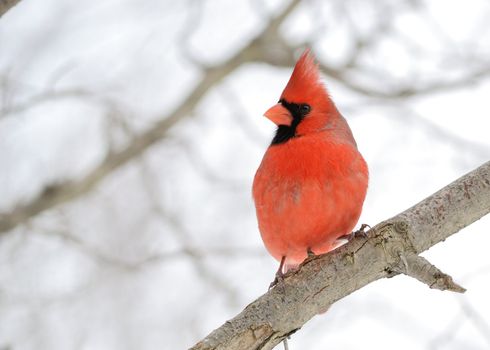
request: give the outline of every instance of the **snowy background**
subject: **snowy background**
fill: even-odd
[[[328,90],[351,126],[372,175],[361,221],[373,225],[400,212],[490,159],[490,2],[481,0],[452,1],[382,0],[295,1],[239,0],[177,1],[135,0],[78,1],[62,0],[23,0],[0,19],[0,350],[59,349],[187,349],[266,290],[278,265],[262,247],[250,192],[253,176],[275,128],[262,114],[276,102],[302,49],[309,45],[320,60]],[[464,295],[435,291],[405,276],[375,282],[335,304],[327,313],[316,317],[290,339],[290,349],[490,349],[490,260],[488,256],[490,220],[488,216],[423,254],[468,290]],[[284,18],[273,20],[288,8]]]

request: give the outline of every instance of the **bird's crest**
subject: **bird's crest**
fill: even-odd
[[[306,97],[318,95],[322,91],[326,96],[326,90],[321,81],[318,66],[316,62],[313,53],[311,53],[310,49],[306,49],[297,62],[289,81],[280,97],[290,102],[304,102]]]

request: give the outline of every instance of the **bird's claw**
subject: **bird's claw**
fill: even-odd
[[[282,273],[276,273],[274,280],[270,283],[269,287],[269,291],[270,290],[274,287],[280,283],[284,280],[284,274]]]
[[[366,229],[367,227],[370,231],[371,230],[371,226],[367,224],[361,224],[361,226],[358,230],[353,232],[354,237],[359,235],[365,238],[367,238],[367,233]]]
[[[363,238],[367,238],[367,233],[366,228],[372,229],[371,228],[371,226],[367,224],[362,224],[360,228],[358,230],[354,231],[349,234],[344,235],[338,238],[339,239],[345,239],[349,242],[354,238],[358,236],[362,236]]]
[[[310,259],[314,258],[317,255],[311,250],[312,249],[308,247],[307,250],[307,258]]]
[[[279,283],[283,281],[284,277],[284,273],[283,270],[286,258],[286,256],[283,256],[281,259],[279,267],[275,275],[275,276],[274,280],[270,283],[268,291],[269,290],[270,290]]]

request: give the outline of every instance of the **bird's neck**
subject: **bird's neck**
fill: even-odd
[[[340,113],[336,112],[321,117],[311,118],[310,119],[306,118],[296,127],[294,137],[316,135],[320,133],[326,138],[343,143],[349,143],[356,147],[357,146],[350,128],[345,119]]]

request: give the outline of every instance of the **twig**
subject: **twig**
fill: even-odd
[[[453,281],[452,277],[444,273],[426,259],[416,254],[408,252],[410,253],[400,253],[401,265],[394,268],[395,272],[401,273],[414,278],[434,289],[447,290],[460,293],[464,293],[466,289],[457,284]]]

